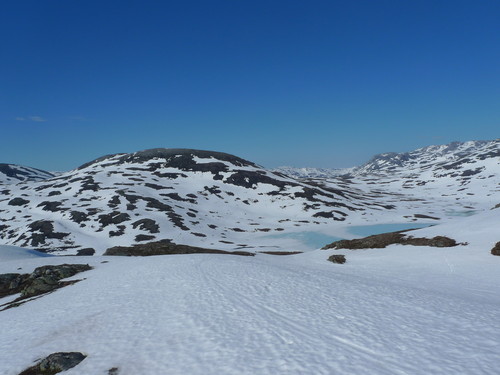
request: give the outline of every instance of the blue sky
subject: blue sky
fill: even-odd
[[[268,1],[188,1],[91,1],[5,1],[0,12],[0,162],[22,164],[50,170],[68,170],[102,155],[158,147],[195,148],[229,152],[270,168],[281,165],[328,167],[345,167],[361,164],[378,152],[405,151],[428,145],[476,139],[494,139],[500,137],[500,1],[431,0]]]

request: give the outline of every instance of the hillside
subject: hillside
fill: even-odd
[[[82,249],[93,248],[98,254],[112,246],[122,246],[167,239],[179,243],[218,249],[288,250],[298,246],[297,241],[283,241],[286,236],[303,236],[306,231],[333,235],[345,235],[345,229],[353,225],[388,223],[432,223],[491,208],[500,191],[500,177],[499,140],[487,142],[473,142],[429,147],[405,154],[385,154],[358,168],[351,169],[351,174],[328,178],[296,178],[267,170],[247,160],[219,152],[183,149],[156,149],[127,154],[108,155],[85,164],[79,168],[48,179],[6,184],[0,190],[0,233],[4,244],[35,248],[46,251],[75,254]]]
[[[53,173],[34,168],[23,166],[11,164],[0,163],[0,184],[10,184],[17,183],[23,181],[39,181],[54,177]]]
[[[406,153],[387,153],[376,156],[364,165],[353,168],[347,174],[318,180],[313,176],[302,175],[302,181],[315,181],[323,187],[333,186],[350,191],[355,191],[360,195],[378,197],[390,205],[394,205],[404,212],[430,216],[442,219],[463,215],[469,215],[492,207],[498,199],[500,192],[500,139],[490,141],[473,141],[461,143],[455,142],[447,145],[431,146]],[[425,208],[427,213],[418,212]]]
[[[102,251],[111,246],[163,239],[169,239],[179,243],[202,244],[209,247],[240,248],[249,246],[241,239],[263,234],[284,231],[285,228],[307,226],[345,221],[350,214],[375,209],[390,209],[377,202],[331,186],[323,187],[305,183],[284,175],[270,172],[250,162],[228,154],[197,150],[155,149],[133,153],[106,156],[85,164],[77,169],[43,181],[9,185],[1,190],[0,209],[2,216],[0,228],[5,244],[76,253],[77,249],[90,247]]]
[[[492,256],[489,251],[498,237],[499,208],[470,217],[412,232],[416,236],[443,234],[452,235],[468,244],[450,248],[393,245],[384,249],[358,250],[317,250],[287,257],[277,257],[261,254],[254,257],[244,257],[208,254],[144,257],[34,257],[20,249],[17,258],[0,246],[0,273],[19,272],[27,273],[45,264],[88,263],[94,268],[67,280],[82,280],[75,284],[31,300],[22,305],[0,312],[0,374],[16,375],[39,359],[56,352],[81,352],[87,357],[75,367],[67,371],[67,375],[106,374],[132,375],[183,374],[201,375],[238,374],[365,374],[390,375],[402,373],[417,375],[457,373],[472,375],[495,374],[500,358],[497,347],[500,337],[498,285],[500,258]],[[348,262],[343,265],[333,264],[326,260],[331,254],[345,253]],[[0,303],[5,303],[13,298],[5,297]]]
[[[75,375],[189,374],[194,375],[314,374],[395,375],[496,374],[500,360],[499,275],[500,257],[492,250],[500,245],[500,211],[498,141],[430,148],[410,157],[376,157],[369,172],[323,178],[295,178],[267,170],[245,159],[218,152],[184,149],[156,149],[104,156],[66,173],[38,181],[24,181],[0,184],[0,375],[32,375],[31,366],[39,367],[58,358],[78,358],[64,374]],[[399,239],[381,247],[350,250],[344,246],[319,250],[334,240],[355,238],[366,242],[378,233],[407,229],[412,226],[419,229],[379,235]],[[145,252],[127,252],[129,245],[145,244],[165,239],[185,245],[183,255],[136,256]],[[212,254],[192,254],[193,245],[207,248]],[[309,247],[301,245],[312,236],[315,241]],[[104,251],[120,244],[119,251]],[[285,256],[295,250],[308,250]],[[345,260],[336,264],[327,260]]]

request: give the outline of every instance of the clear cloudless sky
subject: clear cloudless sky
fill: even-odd
[[[326,1],[306,0],[205,0],[199,1],[20,0],[2,2],[0,16],[0,162],[27,165],[49,170],[68,170],[102,155],[158,147],[207,149],[231,153],[268,167],[287,166],[346,167],[361,164],[377,153],[410,151],[421,146],[500,137],[500,1],[496,0],[332,0]]]

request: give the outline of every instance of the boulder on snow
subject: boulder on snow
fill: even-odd
[[[49,355],[35,365],[23,371],[18,375],[53,375],[72,368],[76,366],[86,358],[85,354],[78,352],[58,352]]]
[[[493,248],[492,247],[491,254],[493,255],[500,256],[500,242],[497,242]]]
[[[455,240],[444,236],[436,236],[432,238],[421,238],[408,236],[401,231],[393,232],[369,236],[364,238],[349,240],[340,240],[329,244],[322,248],[323,250],[332,249],[349,249],[353,250],[357,249],[384,248],[389,245],[393,244],[397,244],[419,246],[444,247],[451,247],[459,245]]]
[[[345,255],[339,254],[334,254],[329,257],[328,260],[329,261],[333,263],[340,264],[344,264],[346,261]]]
[[[79,256],[91,256],[95,254],[95,249],[91,248],[85,248],[78,250],[76,255]]]

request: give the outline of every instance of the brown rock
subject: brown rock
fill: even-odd
[[[491,254],[493,255],[500,256],[500,242],[497,242],[493,248],[492,247]]]
[[[369,236],[364,238],[349,240],[344,240],[336,241],[323,247],[322,250],[331,249],[350,249],[354,250],[359,249],[380,248],[384,248],[389,245],[393,244],[397,244],[419,246],[446,247],[451,247],[459,245],[455,240],[444,236],[438,236],[431,238],[423,238],[408,236],[402,231],[397,232],[392,232]]]

